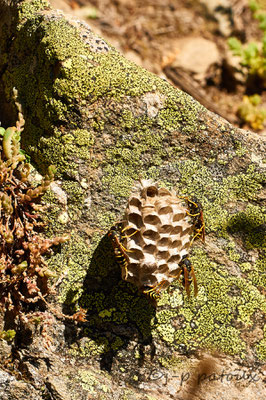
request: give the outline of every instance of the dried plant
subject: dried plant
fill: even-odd
[[[18,109],[19,118],[16,126],[5,129],[0,127],[0,304],[5,310],[10,311],[17,315],[25,304],[34,303],[40,300],[44,300],[44,296],[48,293],[48,279],[52,274],[45,262],[43,256],[53,246],[65,242],[67,237],[58,237],[51,239],[45,238],[40,235],[40,231],[43,224],[36,210],[41,206],[36,204],[48,188],[54,177],[55,168],[51,167],[39,186],[33,188],[29,182],[31,168],[20,148],[20,136],[25,123],[22,112],[21,106],[17,101],[17,94],[14,89],[15,103]]]

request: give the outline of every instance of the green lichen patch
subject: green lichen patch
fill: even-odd
[[[81,369],[78,372],[78,376],[76,379],[80,382],[83,389],[87,391],[88,393],[96,395],[97,392],[102,389],[101,385],[98,380],[96,376],[92,373],[87,370]]]
[[[95,143],[93,137],[102,132],[107,122],[114,125],[114,121],[119,124],[118,136],[130,130],[134,133],[133,147],[136,151],[135,141],[142,141],[139,145],[139,157],[130,157],[137,162],[148,154],[149,147],[161,149],[163,158],[167,156],[161,144],[166,133],[180,128],[184,133],[196,131],[197,127],[197,116],[202,107],[187,95],[178,91],[162,80],[125,59],[110,46],[107,53],[90,52],[90,46],[81,40],[78,24],[73,24],[58,15],[52,18],[36,11],[39,7],[41,11],[46,3],[35,1],[31,7],[29,2],[21,8],[20,15],[21,22],[20,33],[14,42],[14,53],[23,55],[19,63],[12,63],[12,56],[3,77],[8,98],[11,87],[16,86],[23,97],[26,107],[31,110],[31,116],[27,122],[27,128],[35,135],[25,135],[24,144],[36,161],[56,163],[59,173],[77,173],[77,169],[71,159],[75,156],[85,160],[91,159],[88,149]],[[155,100],[163,96],[164,101],[158,105],[158,111],[151,114],[145,110],[133,112],[137,105],[132,103],[132,110],[126,107],[128,99],[138,97],[148,108],[147,99],[141,97],[144,93],[154,94]],[[161,156],[153,154],[151,161],[156,165],[160,164]],[[107,99],[114,100],[109,112],[105,112]],[[76,116],[70,122],[68,117],[69,113]],[[77,110],[77,100],[82,106]],[[116,102],[120,107],[120,113],[116,108]],[[153,131],[157,124],[157,132]]]
[[[249,274],[249,278],[252,282],[253,285],[264,290],[266,286],[266,258],[265,254],[262,254],[258,259],[255,264],[253,268],[253,265],[252,268]]]
[[[178,185],[178,190],[189,197],[194,197],[200,201],[203,207],[207,232],[215,232],[217,235],[227,237],[227,230],[230,230],[235,217],[231,217],[226,206],[228,202],[247,201],[254,197],[262,189],[262,185],[265,179],[265,175],[261,172],[255,170],[253,166],[247,168],[246,172],[227,176],[227,170],[224,166],[218,167],[216,166],[213,172],[213,165],[207,166],[201,166],[200,160],[185,160],[176,164],[176,168],[180,173],[180,179]],[[258,219],[263,220],[263,209],[256,207],[252,209],[249,207],[246,212],[249,214],[251,219],[255,218],[252,224]]]
[[[74,308],[83,290],[83,283],[90,260],[90,248],[83,237],[73,233],[67,247],[63,246],[60,252],[56,253],[48,262],[50,268],[57,273],[58,277],[64,278],[60,287],[59,302],[74,306]]]
[[[257,248],[263,250],[261,249],[266,249],[266,237],[265,232],[266,228],[266,209],[255,205],[250,204],[246,207],[245,211],[234,214],[230,219],[227,226],[229,231],[233,234],[242,234],[244,237],[244,241],[247,249]]]
[[[108,341],[106,338],[102,337],[99,336],[96,340],[91,339],[87,337],[84,337],[82,341],[78,347],[77,343],[72,344],[69,353],[75,356],[84,357],[88,357],[89,354],[92,357],[97,357],[105,353],[109,350],[109,346]]]
[[[57,164],[59,179],[66,179],[62,186],[68,197],[67,211],[72,235],[70,242],[48,260],[49,265],[62,279],[59,301],[74,308],[79,304],[87,310],[87,322],[80,328],[83,344],[72,349],[78,356],[99,358],[108,353],[113,355],[137,337],[143,340],[154,338],[160,342],[163,352],[166,347],[185,353],[203,347],[215,348],[230,354],[245,357],[248,345],[240,334],[245,329],[251,329],[254,325],[253,316],[257,309],[264,313],[263,298],[257,287],[262,291],[264,284],[265,259],[261,253],[253,266],[240,252],[240,242],[244,250],[260,251],[265,245],[263,234],[265,219],[259,206],[247,204],[255,199],[266,177],[253,165],[249,166],[248,152],[229,125],[220,126],[214,134],[206,121],[197,119],[204,109],[189,96],[178,91],[162,80],[127,61],[110,46],[107,52],[92,52],[90,46],[81,40],[79,29],[58,15],[52,18],[35,10],[45,8],[45,3],[35,1],[21,9],[19,33],[14,39],[8,63],[2,76],[8,99],[13,86],[17,87],[29,116],[23,142],[40,168],[50,163]],[[180,195],[194,196],[202,203],[207,235],[219,236],[225,256],[235,268],[234,274],[218,259],[214,261],[196,248],[191,260],[196,272],[199,289],[198,297],[188,299],[181,284],[177,282],[160,296],[156,310],[132,285],[122,281],[120,268],[117,264],[108,238],[100,229],[108,229],[118,215],[123,215],[125,203],[133,183],[140,176],[158,180],[167,187],[176,189]],[[50,195],[51,233],[63,228],[58,220],[61,207]],[[150,114],[144,96],[163,95],[163,100],[157,109]],[[262,360],[265,353],[265,342],[261,341],[254,348]],[[85,212],[85,192],[91,190],[91,208]],[[221,137],[228,151],[221,151],[217,144]],[[82,376],[94,390],[97,385],[94,379],[88,380]],[[91,221],[99,232],[92,234],[89,230]]]
[[[233,355],[239,355],[244,358],[245,356],[248,344],[243,341],[239,327],[245,328],[252,327],[254,323],[252,318],[256,310],[260,310],[265,313],[266,311],[264,298],[249,280],[234,277],[229,274],[224,267],[210,261],[203,252],[195,249],[194,256],[190,258],[196,271],[199,288],[199,293],[197,298],[185,299],[184,303],[180,306],[171,310],[157,311],[158,324],[154,332],[155,336],[159,335],[162,339],[181,352],[188,352],[194,349],[201,348],[209,348],[218,350]],[[168,298],[168,304],[171,304],[171,299],[179,289],[177,288],[163,295]]]
[[[257,344],[256,349],[257,354],[259,359],[263,361],[265,361],[266,359],[266,323],[264,326],[264,336],[262,340]]]
[[[48,1],[44,0],[27,0],[29,1],[24,1],[19,4],[18,7],[18,14],[19,20],[22,24],[27,18],[31,18],[33,14],[40,11],[44,9],[49,9],[50,5]]]

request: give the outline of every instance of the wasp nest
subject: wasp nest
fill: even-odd
[[[126,250],[126,254],[128,258],[128,263],[126,267],[122,268],[122,276],[125,280],[134,284],[143,291],[148,289],[157,287],[164,288],[168,287],[176,277],[180,275],[180,268],[179,264],[184,257],[188,254],[193,229],[193,225],[189,220],[187,213],[187,209],[183,204],[181,199],[177,197],[176,193],[165,188],[160,188],[150,180],[141,180],[129,199],[123,223],[123,244]]]

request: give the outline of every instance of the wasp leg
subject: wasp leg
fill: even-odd
[[[190,199],[188,198],[187,197],[187,201],[192,204],[197,208],[198,208],[198,204]]]
[[[178,280],[179,280],[181,274],[183,270],[182,267],[179,267],[179,269],[176,275],[174,274],[170,274],[170,276]]]
[[[188,212],[190,211],[186,211],[186,213],[187,215],[193,217],[201,215],[199,214],[201,213],[192,214]]]
[[[134,235],[140,231],[136,230],[132,233],[133,234],[122,236],[121,235],[122,240],[124,238],[129,238],[133,236]],[[122,229],[121,233],[123,233],[127,230],[130,229],[135,229],[130,226],[126,226],[126,227]]]
[[[190,298],[190,289],[189,285],[190,287],[189,275],[188,271],[186,267],[184,267],[184,282],[185,288],[188,298]]]
[[[198,230],[197,228],[196,233],[190,242],[190,246],[191,246],[195,239],[200,236],[203,236],[202,240],[204,243],[205,241],[205,237],[203,235],[204,233],[204,225],[202,225]]]
[[[193,266],[191,266],[191,274],[193,282],[194,288],[194,296],[196,297],[198,293],[198,289],[197,282]]]
[[[148,294],[150,296],[154,298],[158,298],[159,294],[163,287],[165,282],[167,281],[165,280],[163,280],[163,281],[159,283],[155,286],[154,286],[150,289],[148,289],[143,291],[144,294]]]
[[[186,196],[177,196],[178,198],[183,199],[188,201],[190,199]]]
[[[122,267],[124,267],[124,272],[125,272],[123,277],[122,275],[122,279],[127,280],[128,275],[128,271],[127,264],[126,264]]]
[[[124,252],[133,252],[133,250],[130,250],[126,248],[119,242],[120,245]]]

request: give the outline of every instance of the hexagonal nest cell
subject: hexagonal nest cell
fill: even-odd
[[[129,263],[122,266],[122,276],[125,280],[134,284],[142,291],[159,286],[165,289],[180,275],[180,268],[179,264],[184,257],[188,254],[191,238],[193,231],[193,224],[187,214],[187,209],[182,199],[178,197],[174,191],[170,191],[165,188],[159,188],[157,183],[154,183],[150,180],[142,180],[135,186],[129,199],[122,225],[121,239]]]

